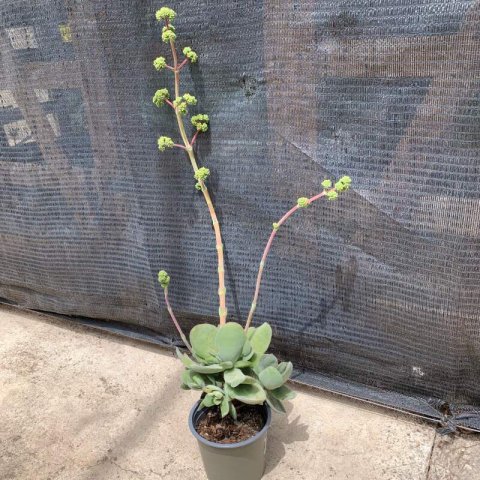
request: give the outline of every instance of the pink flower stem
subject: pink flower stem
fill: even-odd
[[[272,230],[261,259],[257,276],[255,292],[244,330],[247,331],[251,324],[256,308],[260,290],[261,282],[266,260],[279,227],[280,227],[285,223],[288,218],[300,208],[297,204],[286,213],[281,218],[277,223],[277,227]],[[325,190],[320,193],[308,199],[308,205],[315,201],[326,195],[327,192]]]
[[[184,150],[187,150],[185,146],[179,144],[175,144],[172,146],[180,148]]]
[[[171,107],[175,110],[175,107],[171,101],[167,99],[165,99],[165,102]]]
[[[199,134],[199,131],[197,131],[192,138],[192,140],[190,142],[191,146],[192,144],[192,147],[195,142]]]
[[[185,59],[178,65],[177,70],[178,70],[182,69],[184,65],[188,62],[188,58],[186,59]]]
[[[193,352],[192,348],[190,345],[177,320],[175,316],[172,308],[169,301],[168,292],[168,288],[167,286],[164,290],[165,301],[167,306],[167,309],[176,328],[181,338],[185,345],[192,354]]]

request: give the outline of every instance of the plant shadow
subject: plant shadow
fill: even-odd
[[[266,474],[274,470],[284,457],[286,451],[284,446],[298,442],[306,442],[309,438],[308,425],[301,422],[300,414],[292,418],[293,404],[288,404],[286,407],[287,413],[283,415],[275,414],[268,434],[267,449],[266,457],[267,461],[265,472]]]

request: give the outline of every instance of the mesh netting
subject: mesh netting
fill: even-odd
[[[337,202],[319,203],[295,215],[279,233],[268,261],[256,321],[268,321],[274,327],[276,352],[292,358],[306,382],[361,396],[362,391],[376,392],[386,404],[400,406],[414,398],[444,414],[447,401],[458,423],[480,429],[480,255],[479,145],[480,139],[480,2],[471,0],[350,0],[325,2],[284,0],[210,2],[205,0],[170,2],[179,14],[176,23],[180,45],[193,45],[201,61],[184,72],[184,87],[199,98],[199,111],[210,113],[212,131],[198,141],[198,160],[213,171],[210,184],[223,228],[230,319],[243,320],[248,312],[258,263],[272,224],[300,197],[318,193],[323,178],[350,174],[354,187]],[[1,207],[0,214],[0,296],[23,307],[115,322],[173,339],[174,335],[155,276],[160,267],[172,274],[171,299],[186,328],[199,320],[213,320],[217,310],[215,244],[206,207],[194,187],[191,169],[182,151],[159,154],[155,139],[161,134],[177,137],[171,112],[158,110],[150,100],[155,89],[164,86],[166,75],[153,71],[152,58],[168,53],[153,14],[160,5],[151,1],[101,0],[5,0],[1,1],[0,143]],[[422,410],[415,401],[405,409]]]

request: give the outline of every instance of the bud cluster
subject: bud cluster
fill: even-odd
[[[208,129],[209,116],[206,114],[198,114],[191,117],[191,123],[196,127],[197,131],[202,132],[206,132]]]
[[[168,148],[172,148],[174,147],[174,143],[172,139],[170,137],[162,136],[158,138],[158,147],[160,151],[165,151],[167,147]]]
[[[167,89],[166,88],[162,88],[162,89],[157,90],[154,95],[152,100],[154,104],[158,107],[162,106],[164,104],[165,100],[169,99],[169,93]]]

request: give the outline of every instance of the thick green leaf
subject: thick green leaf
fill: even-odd
[[[268,323],[263,323],[261,326],[256,328],[253,334],[249,340],[252,347],[254,351],[257,355],[261,355],[266,352],[270,344],[272,336],[272,329]]]
[[[242,358],[245,359],[249,359],[254,353],[250,343],[248,340],[246,340],[243,347],[242,352]]]
[[[267,392],[266,398],[267,402],[272,409],[280,413],[286,413],[285,407],[283,405],[281,401],[274,397],[271,393],[272,392]]]
[[[187,355],[183,353],[177,348],[176,351],[178,357],[182,363],[186,368],[190,368],[193,365],[195,365],[195,362],[191,359]]]
[[[238,360],[234,365],[235,368],[247,368],[252,367],[252,363],[250,361],[244,360]]]
[[[218,363],[215,354],[216,352],[215,339],[217,332],[217,327],[210,324],[201,324],[194,326],[190,333],[190,342],[193,350],[196,356],[208,363]]]
[[[201,403],[201,407],[202,406],[209,408],[214,406],[215,405],[213,396],[210,392],[209,394],[206,394]]]
[[[277,368],[278,364],[277,358],[272,354],[266,354],[262,355],[258,363],[255,368],[255,372],[259,373],[267,368],[271,366]]]
[[[290,362],[281,362],[278,366],[278,370],[281,374],[285,382],[289,379],[292,373],[293,369],[293,364]]]
[[[270,391],[269,393],[277,399],[281,401],[294,399],[296,395],[296,393],[289,388],[284,385],[276,389]]]
[[[194,372],[205,374],[213,374],[222,372],[226,369],[224,366],[217,364],[208,365],[204,365],[198,364],[192,361],[192,362],[188,368],[187,366],[188,369],[193,371]],[[227,368],[231,368],[231,363],[230,366]]]
[[[243,383],[246,377],[243,373],[239,368],[232,368],[234,369],[226,370],[224,373],[224,379],[226,383],[233,387],[237,387],[239,385]]]
[[[230,322],[218,327],[215,339],[215,343],[218,353],[219,358],[223,361],[228,361],[235,362],[240,358],[246,340],[246,336],[242,327],[242,326],[234,322]]]
[[[247,331],[247,338],[249,341],[252,337],[256,329],[255,327],[249,327]]]
[[[202,375],[189,370],[185,370],[181,376],[182,382],[191,389],[198,389],[196,390],[202,389],[205,385],[205,381]]]
[[[263,370],[259,374],[259,378],[263,386],[268,390],[272,390],[278,388],[283,385],[284,381],[282,376],[278,370],[274,366],[270,366]]]
[[[252,384],[242,384],[234,388],[229,386],[228,384],[225,385],[225,389],[227,394],[230,398],[235,399],[243,403],[252,405],[259,404],[263,404],[266,399],[266,394],[263,388],[256,382]]]
[[[224,396],[222,401],[221,404],[220,409],[222,418],[223,418],[229,414],[230,410],[230,404],[228,396]]]
[[[230,402],[229,405],[229,412],[231,416],[234,420],[237,420],[237,414],[236,409],[232,402]]]

